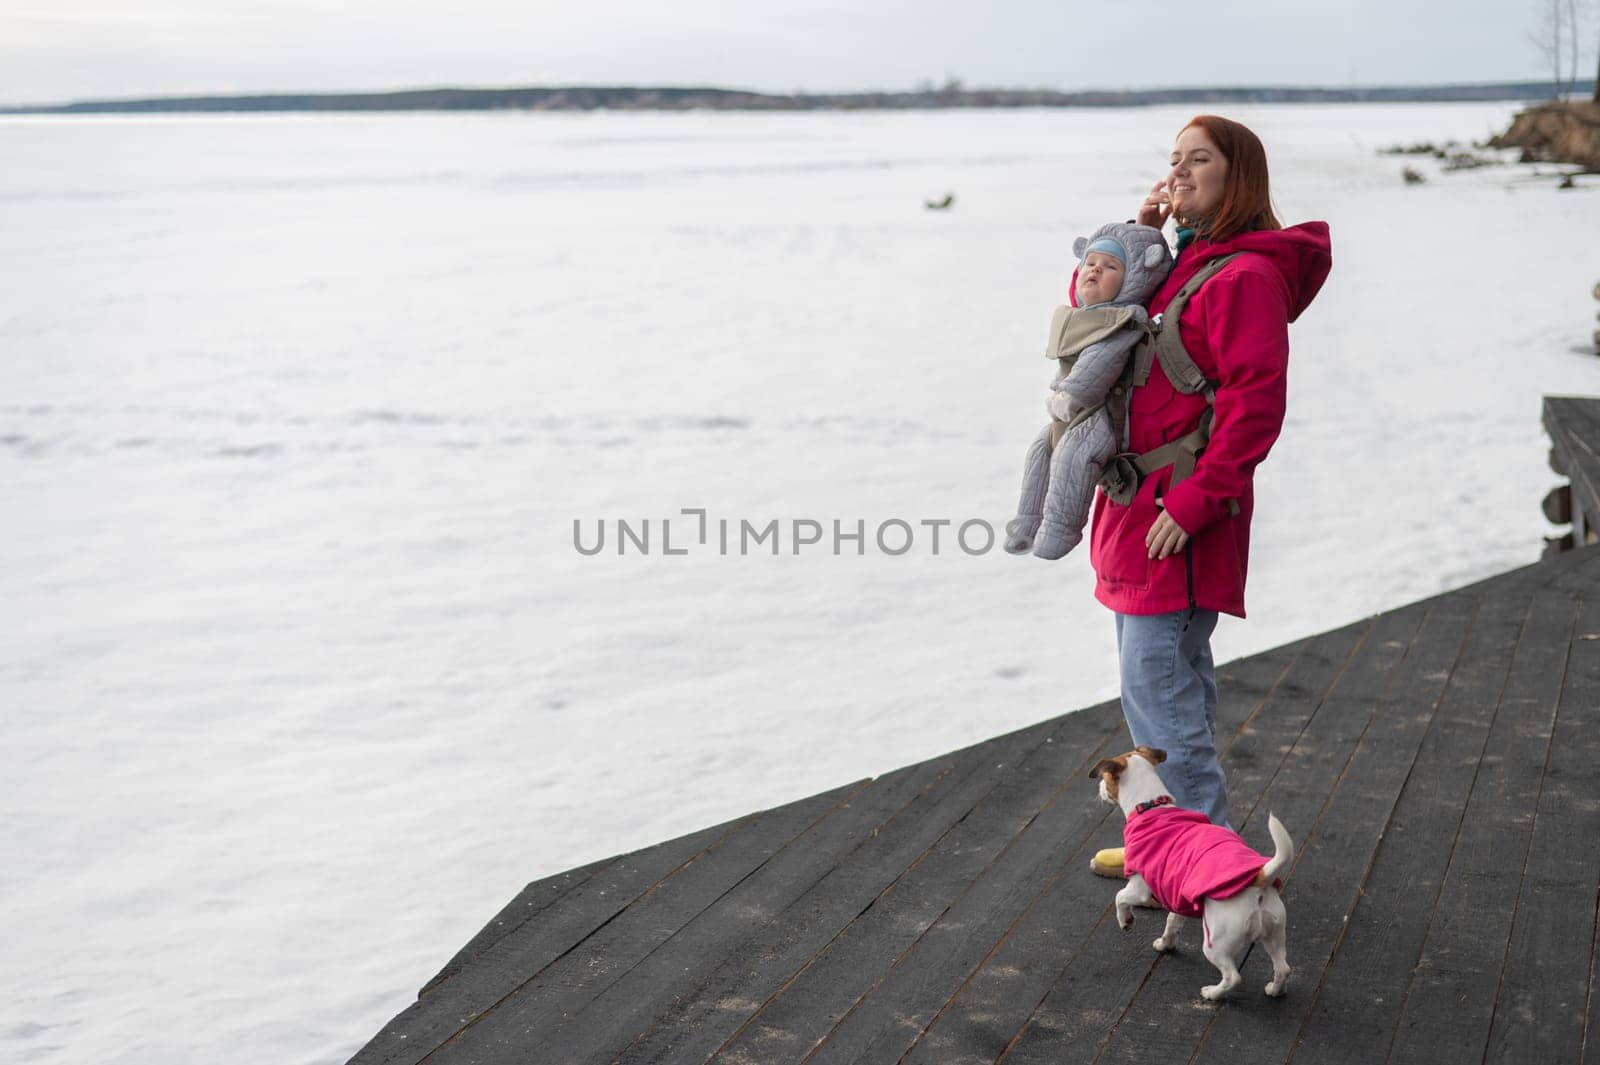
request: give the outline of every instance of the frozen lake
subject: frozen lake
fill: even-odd
[[[0,514],[2,905],[11,925],[0,964],[0,1058],[21,1063],[341,1063],[526,881],[962,746],[1115,694],[1112,617],[1093,601],[1085,549],[1057,563],[959,549],[958,526],[1007,520],[1052,367],[1039,357],[1052,306],[1064,299],[1074,237],[1133,212],[1193,108],[1150,110],[827,114],[514,114],[0,119]],[[1600,184],[1564,192],[1523,166],[1441,175],[1435,163],[1376,154],[1385,144],[1486,138],[1515,111],[1501,104],[1233,108],[1268,144],[1281,216],[1330,221],[1336,262],[1326,289],[1295,328],[1286,434],[1258,475],[1248,622],[1224,619],[1215,641],[1219,660],[1256,651],[1537,559],[1548,487],[1540,395],[1600,391],[1600,363],[1587,356]],[[781,550],[738,551],[739,524],[777,520]],[[616,553],[616,520],[652,524],[651,552]],[[603,520],[611,536],[600,555],[574,549],[575,520],[589,542]],[[808,520],[824,539],[793,554],[794,523]],[[865,539],[834,553],[833,522]],[[1410,188],[1398,176],[1408,162],[1430,178]],[[953,211],[922,209],[952,191]]]

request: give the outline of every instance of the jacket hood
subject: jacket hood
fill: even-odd
[[[1238,251],[1251,252],[1263,258],[1284,280],[1289,297],[1288,321],[1293,322],[1311,303],[1324,283],[1331,266],[1331,240],[1328,224],[1322,221],[1311,221],[1279,230],[1266,230],[1243,233],[1224,241],[1215,242],[1199,237],[1179,256],[1176,273],[1186,278],[1193,275],[1207,260]]]

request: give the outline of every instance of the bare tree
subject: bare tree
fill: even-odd
[[[1596,66],[1600,66],[1600,0],[1565,0],[1565,26],[1562,31],[1568,47],[1570,78],[1566,89],[1568,96],[1576,93],[1579,80],[1579,72],[1584,62],[1585,49],[1582,42],[1588,40],[1595,49]],[[1593,102],[1600,103],[1600,69],[1596,69]],[[1541,33],[1536,36],[1536,41],[1548,40],[1548,35]]]
[[[1596,50],[1597,66],[1593,102],[1600,105],[1600,0],[1596,0],[1591,6],[1595,11],[1597,16],[1591,26],[1594,35],[1592,39],[1596,40],[1597,44]]]
[[[1539,23],[1530,35],[1531,42],[1550,65],[1553,88],[1557,99],[1562,98],[1565,82],[1567,32],[1569,20],[1569,0],[1538,0],[1540,13]]]
[[[1564,35],[1568,44],[1569,58],[1569,77],[1563,97],[1571,96],[1575,92],[1580,58],[1580,43],[1582,36],[1579,23],[1579,0],[1565,0],[1566,25]]]

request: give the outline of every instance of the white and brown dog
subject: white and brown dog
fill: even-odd
[[[1250,849],[1233,830],[1212,825],[1202,814],[1176,807],[1155,766],[1167,759],[1163,750],[1143,746],[1119,756],[1100,760],[1089,774],[1098,781],[1101,799],[1118,805],[1124,813],[1126,886],[1116,894],[1117,921],[1124,930],[1132,929],[1134,907],[1156,902],[1169,911],[1163,934],[1152,943],[1156,951],[1172,951],[1185,915],[1203,917],[1205,957],[1221,972],[1221,982],[1201,988],[1202,997],[1216,1001],[1241,982],[1237,961],[1251,942],[1261,941],[1273,962],[1273,979],[1264,986],[1267,996],[1284,995],[1290,971],[1286,958],[1286,914],[1276,877],[1293,860],[1294,842],[1280,821],[1269,813],[1268,827],[1276,849],[1270,860]]]

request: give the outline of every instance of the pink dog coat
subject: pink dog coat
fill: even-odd
[[[1189,918],[1202,916],[1204,898],[1228,899],[1250,887],[1269,860],[1249,847],[1238,834],[1224,827],[1214,825],[1201,813],[1168,805],[1147,807],[1124,823],[1125,871],[1142,875],[1157,901],[1167,910]]]

